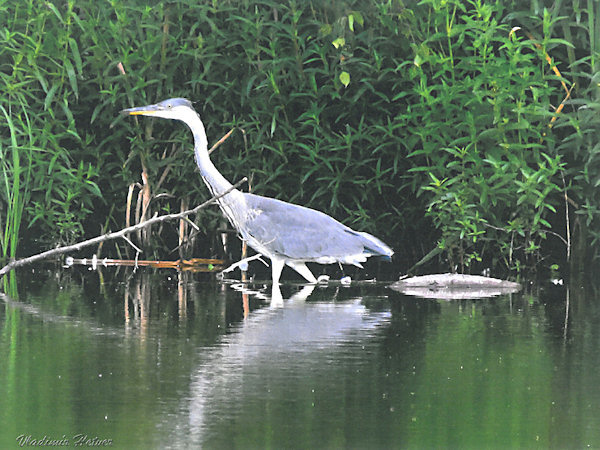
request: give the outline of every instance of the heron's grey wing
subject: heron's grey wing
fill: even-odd
[[[316,260],[327,257],[338,259],[353,255],[362,254],[365,250],[363,233],[356,232],[329,216],[319,211],[270,198],[250,194],[246,194],[245,198],[249,209],[246,231],[262,245],[270,251],[292,259]]]

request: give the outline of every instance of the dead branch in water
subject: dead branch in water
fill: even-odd
[[[190,210],[181,212],[154,217],[145,221],[118,231],[109,233],[71,245],[60,247],[27,257],[12,261],[0,269],[0,279],[7,273],[16,268],[55,256],[70,252],[77,251],[85,247],[97,244],[109,240],[120,238],[126,238],[127,234],[140,230],[151,225],[169,220],[174,220],[183,218],[196,213],[200,210],[214,203],[219,199],[238,187],[248,180],[244,177],[234,185],[221,194],[215,196],[203,203]]]

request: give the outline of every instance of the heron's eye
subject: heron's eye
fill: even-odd
[[[167,106],[169,109],[173,107],[171,106],[173,105],[169,104]]]

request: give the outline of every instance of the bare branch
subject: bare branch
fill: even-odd
[[[142,253],[142,250],[138,247],[126,236],[122,236],[123,239],[136,250],[136,254]],[[136,257],[137,259],[137,256]]]
[[[204,208],[212,204],[247,181],[246,176],[234,185],[221,194],[217,195],[192,209],[186,211],[154,217],[145,221],[123,229],[119,231],[106,234],[74,244],[57,248],[24,258],[12,261],[0,269],[0,279],[7,273],[16,268],[55,256],[70,252],[77,251],[85,247],[92,246],[104,241],[122,238],[126,235],[157,223],[172,220],[181,219],[195,213]]]
[[[212,148],[208,150],[209,155],[213,152],[224,142],[229,138],[235,129],[236,128],[233,128],[228,132],[211,147]]]

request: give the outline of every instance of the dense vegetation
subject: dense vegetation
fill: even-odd
[[[209,195],[195,172],[187,129],[164,121],[122,119],[117,111],[180,95],[194,100],[213,143],[233,127],[236,131],[212,157],[223,174],[233,182],[251,174],[253,191],[324,210],[347,224],[376,234],[395,248],[406,269],[437,246],[441,262],[457,270],[477,270],[487,267],[515,270],[544,258],[548,265],[562,262],[578,240],[591,257],[598,254],[600,208],[597,133],[600,122],[597,113],[600,36],[600,7],[594,2],[532,2],[525,11],[519,1],[398,0],[321,2],[295,1],[163,1],[151,6],[141,0],[79,1],[7,0],[0,5],[0,230],[0,247],[4,258],[116,229],[141,218],[199,203]],[[147,256],[170,257],[178,243],[175,223],[137,237]],[[219,253],[215,230],[223,225],[217,210],[196,219],[203,232],[197,239],[196,257]],[[109,244],[111,257],[131,249],[125,243]]]

